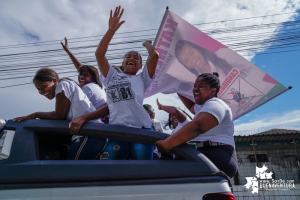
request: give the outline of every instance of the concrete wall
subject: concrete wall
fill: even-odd
[[[257,164],[261,167],[264,165],[269,169],[268,172],[273,172],[273,179],[277,180],[281,179],[286,181],[287,180],[294,180],[295,188],[267,190],[263,188],[258,188],[258,193],[252,194],[244,185],[248,183],[245,177],[255,177],[256,173],[256,162],[250,162],[248,156],[254,154],[253,147],[238,147],[236,148],[239,165],[238,173],[239,175],[231,179],[235,196],[239,199],[243,200],[248,199],[284,199],[300,199],[300,174],[299,167],[297,161],[297,155],[293,145],[283,146],[255,146],[256,154],[267,154],[269,162],[261,162]]]

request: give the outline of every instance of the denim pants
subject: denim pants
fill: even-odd
[[[70,147],[68,151],[67,158],[69,160],[95,160],[96,158],[100,153],[103,149],[106,143],[107,139],[103,138],[96,138],[84,136],[71,141]]]
[[[105,147],[101,156],[100,157],[101,160],[124,160],[128,157],[131,152],[134,160],[152,160],[153,158],[153,147],[154,146],[137,143],[132,143],[130,142],[117,140],[109,139]],[[153,130],[152,128],[146,129],[148,128],[143,128],[141,129]]]

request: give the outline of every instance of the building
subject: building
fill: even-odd
[[[300,131],[281,129],[274,129],[249,136],[235,136],[236,149],[239,167],[238,172],[231,180],[235,196],[239,199],[281,199],[300,199],[300,162],[299,158],[300,150]],[[247,181],[246,176],[250,180],[255,180],[253,181]],[[264,173],[260,171],[264,169]],[[256,188],[257,193],[253,188]]]

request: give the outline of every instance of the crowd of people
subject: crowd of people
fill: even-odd
[[[194,97],[193,101],[179,94],[178,95],[182,102],[191,113],[195,114],[194,118],[184,111],[176,107],[162,104],[157,100],[158,109],[167,112],[169,116],[167,123],[162,127],[161,123],[156,119],[153,107],[148,104],[143,104],[143,95],[155,76],[155,71],[159,56],[151,41],[146,41],[142,44],[148,52],[148,59],[144,68],[142,66],[142,56],[136,51],[129,51],[124,57],[122,64],[122,72],[117,71],[108,61],[106,54],[109,45],[115,33],[125,21],[121,21],[124,10],[120,6],[110,12],[109,27],[99,44],[95,53],[100,73],[95,67],[82,64],[72,53],[69,48],[67,38],[60,44],[69,56],[78,72],[78,83],[68,78],[60,78],[56,72],[49,68],[42,68],[37,71],[33,79],[34,84],[40,94],[51,100],[55,98],[55,110],[51,112],[35,112],[29,115],[15,118],[14,121],[20,122],[27,119],[51,119],[70,120],[69,126],[72,137],[67,159],[76,160],[98,159],[99,154],[101,160],[119,160],[131,158],[137,160],[168,159],[177,159],[170,155],[172,148],[187,142],[195,147],[205,155],[221,170],[231,177],[236,173],[237,167],[233,136],[233,120],[230,108],[221,100],[217,96],[220,86],[219,73],[205,73],[201,72],[195,82],[193,91]],[[95,138],[78,135],[81,126],[87,122],[110,124],[162,132],[166,128],[173,129],[171,136],[152,145],[148,145],[104,138]]]

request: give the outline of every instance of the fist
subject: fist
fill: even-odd
[[[147,41],[143,42],[143,46],[145,47],[150,44],[151,46],[152,42],[151,40],[145,40]]]

